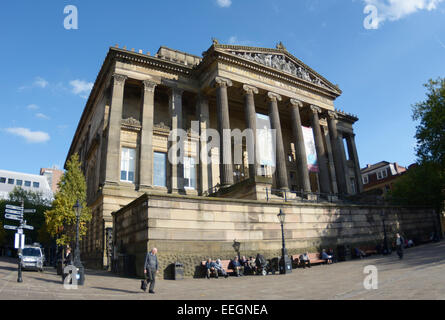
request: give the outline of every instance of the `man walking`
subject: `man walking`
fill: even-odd
[[[158,249],[154,248],[150,251],[152,252],[147,253],[145,260],[144,269],[144,274],[146,275],[147,279],[147,283],[150,283],[149,289],[149,293],[155,294],[154,290],[156,274],[158,271],[158,260],[156,254],[157,254],[157,250]]]

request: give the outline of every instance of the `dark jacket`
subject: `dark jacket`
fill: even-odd
[[[147,254],[145,260],[144,269],[156,270],[157,272],[158,268],[158,260],[156,255],[154,255],[150,252],[148,253]]]

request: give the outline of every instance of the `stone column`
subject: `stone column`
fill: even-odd
[[[153,143],[154,109],[154,95],[156,83],[150,80],[145,80],[143,83],[142,117],[142,126],[140,148],[140,160],[139,173],[140,189],[149,188],[153,186]]]
[[[292,126],[294,137],[295,148],[297,164],[298,176],[300,180],[299,184],[303,191],[309,193],[311,192],[311,188],[309,175],[309,171],[307,162],[307,158],[302,127],[300,114],[300,110],[303,106],[302,102],[294,99],[290,99],[290,104],[292,120]]]
[[[344,146],[343,137],[343,132],[339,131],[338,132],[338,136],[340,143],[340,151],[344,169],[345,175],[346,184],[347,194],[352,194],[352,191],[350,183],[349,168],[347,164],[346,151]]]
[[[342,150],[340,143],[342,142],[338,133],[337,126],[337,122],[336,120],[338,117],[336,113],[332,111],[328,111],[327,115],[328,115],[327,119],[329,132],[330,137],[335,169],[337,183],[338,189],[340,194],[347,194],[348,192],[346,178],[345,168],[345,164],[343,163]]]
[[[362,193],[363,191],[363,183],[361,175],[360,165],[355,142],[355,134],[349,134],[347,137],[347,141],[348,147],[350,154],[351,160],[353,161],[354,165],[354,170],[356,178],[357,192],[358,193]]]
[[[311,111],[311,123],[314,135],[317,154],[318,166],[319,170],[320,192],[330,194],[331,192],[331,188],[327,160],[324,144],[323,137],[320,126],[318,113],[321,113],[321,109],[318,107],[313,105],[310,107]]]
[[[267,94],[269,102],[269,115],[271,122],[272,129],[276,129],[276,144],[275,148],[276,166],[276,170],[277,188],[284,191],[289,189],[288,184],[288,180],[286,163],[286,159],[283,141],[281,127],[279,112],[278,107],[278,101],[282,100],[281,96],[274,93],[270,92]]]
[[[185,151],[184,148],[185,147],[183,141],[177,137],[177,140],[170,142],[170,148],[175,142],[177,147],[173,148],[179,152],[174,152],[174,150],[169,150],[169,157],[171,157],[171,193],[180,193],[184,192],[184,183],[183,179],[184,175],[184,167],[183,165],[184,161],[183,156]],[[172,124],[172,131],[175,130],[183,129],[182,108],[182,98],[183,90],[175,87],[170,89],[169,96],[169,107]]]
[[[232,84],[231,80],[219,77],[216,77],[215,80],[217,104],[218,126],[221,141],[220,146],[220,183],[221,187],[228,187],[234,184],[231,138],[230,132],[224,132],[224,130],[230,130],[229,108],[228,101],[227,88],[233,85]]]
[[[253,143],[253,145],[247,145],[247,149],[249,164],[249,178],[254,178],[258,173],[258,161],[257,142],[256,138],[257,133],[256,122],[256,114],[254,98],[254,94],[258,94],[258,89],[252,86],[244,85],[243,88],[245,100],[246,129],[250,129],[253,136],[251,140]],[[254,163],[252,163],[252,159],[254,159]]]
[[[125,82],[128,76],[113,73],[111,106],[109,114],[108,131],[108,141],[106,161],[105,183],[118,184],[120,180],[120,156],[121,150],[120,141],[123,106],[124,92]]]
[[[198,154],[199,158],[199,194],[201,195],[205,192],[209,190],[212,185],[211,162],[208,161],[208,157],[210,152],[207,142],[208,140],[208,136],[206,131],[210,128],[209,109],[209,105],[208,98],[202,94],[199,94],[197,101],[196,111],[200,124],[199,133],[200,137],[199,142],[199,150]]]

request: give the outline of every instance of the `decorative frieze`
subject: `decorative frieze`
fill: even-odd
[[[250,52],[243,52],[231,51],[230,53],[247,60],[249,60],[275,69],[281,71],[291,74],[301,79],[312,83],[322,87],[329,88],[319,77],[317,77],[301,66],[297,64],[288,58],[284,55],[276,54],[270,54]]]
[[[124,119],[123,118],[121,122],[122,128],[130,130],[139,131],[140,131],[142,127],[140,121],[131,117],[130,118]]]

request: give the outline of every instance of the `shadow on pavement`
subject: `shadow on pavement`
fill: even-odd
[[[103,290],[112,291],[127,293],[131,294],[144,293],[143,291],[132,291],[120,289],[107,288],[103,287],[90,287],[93,289]]]

